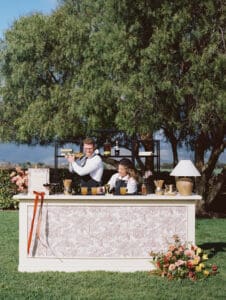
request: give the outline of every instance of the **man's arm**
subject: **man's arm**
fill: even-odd
[[[97,169],[100,165],[101,163],[101,159],[100,157],[96,155],[96,156],[89,159],[89,157],[87,160],[85,166],[79,166],[76,162],[72,162],[71,165],[71,166],[76,173],[81,176],[87,175],[91,173]]]

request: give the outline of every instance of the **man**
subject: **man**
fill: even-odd
[[[81,178],[81,186],[84,187],[88,187],[88,188],[100,186],[103,173],[103,163],[101,158],[95,151],[95,145],[94,140],[90,138],[86,138],[83,142],[83,147],[84,155],[80,158],[76,160],[75,160],[74,156],[70,155],[67,158],[67,159],[69,163],[69,170],[72,172],[76,172]]]

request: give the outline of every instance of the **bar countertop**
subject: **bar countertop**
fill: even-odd
[[[141,201],[139,200],[146,201],[151,201],[149,200],[158,201],[165,200],[169,201],[172,200],[176,201],[187,200],[191,200],[195,201],[197,200],[201,200],[201,196],[196,194],[193,194],[189,196],[183,196],[177,193],[178,194],[170,195],[158,195],[154,194],[140,195],[115,195],[111,194],[99,195],[71,195],[57,194],[45,195],[45,199],[48,200],[60,200],[58,201],[66,200],[77,201],[75,200],[95,201],[93,200],[104,201],[121,201],[126,200]],[[21,194],[14,195],[14,199],[17,199],[21,201],[24,200],[33,200],[35,195],[31,194]]]

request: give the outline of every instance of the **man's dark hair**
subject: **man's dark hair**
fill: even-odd
[[[86,144],[95,146],[95,142],[94,139],[90,138],[86,138],[83,140],[83,144]]]

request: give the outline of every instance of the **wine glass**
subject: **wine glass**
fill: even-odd
[[[109,194],[110,192],[110,184],[105,184],[104,188],[105,190],[105,194]]]

